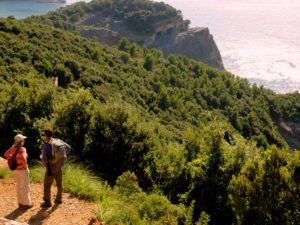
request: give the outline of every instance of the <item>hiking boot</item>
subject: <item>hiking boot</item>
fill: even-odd
[[[42,203],[41,202],[41,207],[46,208],[47,207],[51,207],[52,206],[51,202],[45,201]]]
[[[62,200],[60,199],[55,199],[55,204],[62,204]]]

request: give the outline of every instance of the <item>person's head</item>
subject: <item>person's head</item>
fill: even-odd
[[[14,145],[17,146],[23,146],[25,142],[25,140],[27,137],[21,134],[17,134],[14,138]]]
[[[53,133],[53,129],[51,128],[46,128],[44,131],[43,135],[42,133],[42,137],[45,141],[49,141],[52,137]]]

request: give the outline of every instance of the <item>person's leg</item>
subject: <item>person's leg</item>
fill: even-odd
[[[29,170],[27,169],[25,170],[21,170],[21,180],[22,196],[22,202],[27,206],[31,206],[32,204],[30,194],[30,185],[29,174]]]
[[[55,202],[60,204],[61,202],[62,204],[62,194],[63,190],[62,177],[62,170],[59,171],[54,175],[57,187],[57,193],[56,197]]]
[[[22,195],[21,180],[21,175],[19,170],[16,170],[14,171],[16,183],[17,199],[19,206],[23,205],[22,204]]]
[[[29,170],[27,169],[25,170],[17,170],[16,174],[17,176],[17,189],[18,195],[19,209],[23,209],[26,210],[33,207],[30,196],[30,187],[29,174]]]
[[[43,202],[42,206],[51,206],[51,186],[53,182],[54,178],[54,176],[48,176],[48,172],[46,171],[44,179],[44,198],[43,196],[44,204]]]

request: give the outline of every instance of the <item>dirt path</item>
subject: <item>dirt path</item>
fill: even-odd
[[[25,223],[32,225],[89,225],[96,224],[95,219],[96,212],[96,208],[95,204],[81,200],[77,198],[73,197],[67,193],[63,193],[63,204],[59,205],[54,205],[51,207],[46,209],[39,207],[42,200],[43,192],[43,186],[37,183],[31,184],[31,196],[34,206],[34,207],[26,211],[18,209],[18,205],[16,197],[16,186],[15,182],[13,178],[8,178],[6,179],[0,179],[0,218],[2,217],[7,219]],[[54,195],[56,192],[56,187],[52,186],[52,199],[54,199]],[[6,162],[0,159],[0,167],[6,166]],[[6,224],[3,222],[0,220],[0,224]]]

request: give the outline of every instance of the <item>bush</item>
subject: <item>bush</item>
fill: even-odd
[[[7,168],[0,168],[0,179],[4,179],[12,175],[11,171]]]
[[[138,184],[137,177],[134,173],[128,172],[126,172],[117,178],[116,183],[115,190],[116,190],[121,194],[127,196],[128,196],[143,192],[142,191]]]
[[[146,196],[144,201],[139,205],[139,214],[140,214],[142,218],[146,219],[152,223],[150,224],[177,224],[178,220],[178,214],[180,214],[176,207],[173,206],[166,197],[156,194],[153,194]]]

